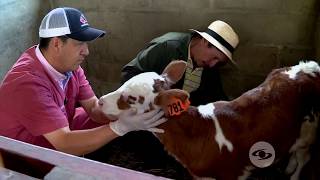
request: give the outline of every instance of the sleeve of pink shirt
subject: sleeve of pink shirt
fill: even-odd
[[[23,126],[30,132],[35,136],[36,136],[48,133],[66,126],[68,126],[68,121],[66,117],[59,106],[54,99],[53,94],[44,81],[39,78],[35,76],[27,76],[23,77],[25,79],[18,84],[13,92],[11,103],[13,103],[15,108],[14,110],[18,112],[20,117],[17,118]]]
[[[92,89],[92,88],[87,80],[83,70],[80,66],[75,72],[78,78],[79,86],[79,91],[78,100],[85,100],[90,98],[96,95],[94,93]]]

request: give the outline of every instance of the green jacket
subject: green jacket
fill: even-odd
[[[187,61],[188,55],[188,47],[193,33],[184,33],[170,32],[159,37],[154,39],[142,50],[138,54],[133,60],[123,67],[122,72],[121,79],[123,83],[132,77],[140,73],[153,71],[161,74],[165,67],[173,60],[183,60]],[[228,100],[224,92],[223,93],[222,85],[218,69],[214,67],[210,68],[204,69],[202,74],[201,81],[200,85],[198,89],[190,93],[190,100],[192,105],[197,106],[203,104],[220,100]],[[181,89],[183,85],[184,77],[172,87]]]

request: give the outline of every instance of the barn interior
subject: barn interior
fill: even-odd
[[[1,25],[0,32],[0,81],[2,79],[21,54],[28,48],[38,43],[38,30],[42,17],[52,9],[58,7],[75,7],[85,13],[87,19],[92,26],[107,31],[106,36],[89,43],[90,54],[82,65],[89,81],[98,97],[116,90],[120,85],[120,78],[121,68],[135,57],[138,52],[152,39],[168,32],[187,32],[191,29],[205,30],[213,20],[222,20],[229,23],[239,35],[240,42],[233,56],[238,65],[228,64],[220,69],[224,91],[231,100],[262,83],[272,69],[294,65],[300,61],[309,60],[320,62],[320,0],[203,0],[199,1],[187,0],[164,0],[160,1],[150,0],[110,0],[106,1],[100,0],[21,0],[1,0],[0,5],[0,21]],[[166,168],[166,173],[156,168],[146,170],[139,168],[139,162],[134,162],[132,169],[164,177],[176,179],[190,179],[190,175],[171,158],[172,165],[161,165]],[[113,159],[108,159],[107,163],[130,168],[126,166],[130,160],[136,161],[128,152],[124,161],[115,146],[113,150],[107,154],[116,154]],[[320,162],[319,153],[315,161]]]

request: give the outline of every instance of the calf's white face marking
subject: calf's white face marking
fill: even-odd
[[[224,146],[226,146],[229,152],[232,152],[233,150],[233,145],[230,141],[226,139],[220,126],[219,122],[214,113],[214,110],[215,108],[213,104],[214,103],[210,103],[206,105],[200,105],[198,108],[199,113],[204,117],[211,117],[214,122],[215,128],[216,128],[216,132],[215,139],[219,146],[220,152],[222,148]]]
[[[126,82],[117,90],[113,92],[103,96],[99,100],[101,105],[102,110],[107,116],[110,115],[118,117],[124,109],[120,109],[117,101],[121,98],[131,98],[130,103],[130,108],[134,108],[137,109],[137,113],[142,113],[150,109],[149,105],[151,102],[154,106],[154,100],[158,93],[154,92],[153,86],[156,78],[162,81],[166,80],[161,76],[154,72],[145,72],[147,73],[142,73],[135,76],[130,79]],[[139,97],[143,97],[143,101],[139,101]],[[161,107],[156,107],[159,108]]]

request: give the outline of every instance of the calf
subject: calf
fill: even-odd
[[[260,154],[253,154],[263,160],[272,156],[276,162],[288,154],[292,154],[286,172],[291,175],[291,179],[298,179],[300,171],[309,158],[308,148],[314,141],[318,120],[318,116],[310,113],[312,109],[318,106],[320,101],[320,68],[318,64],[312,61],[307,63],[302,62],[296,66],[273,70],[261,85],[245,93],[241,96],[231,101],[219,101],[196,107],[188,106],[188,95],[185,91],[174,89],[169,90],[169,87],[182,77],[185,67],[185,63],[177,61],[169,65],[164,71],[162,75],[150,72],[137,75],[128,81],[116,91],[101,97],[102,107],[105,114],[117,116],[125,110],[131,108],[137,108],[139,113],[156,108],[163,108],[169,121],[159,126],[166,131],[162,134],[155,134],[164,145],[167,151],[172,155],[196,177],[213,177],[219,179],[245,179],[254,167],[250,159],[252,146],[259,142],[267,142],[275,152],[274,154],[258,148]]]

